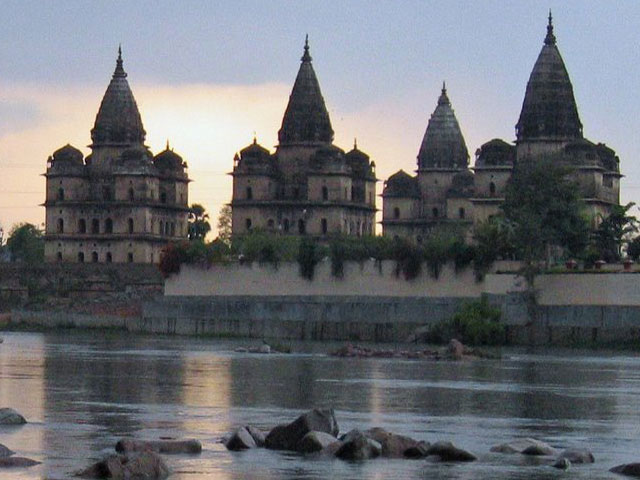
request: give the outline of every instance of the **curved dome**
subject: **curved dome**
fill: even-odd
[[[468,198],[474,196],[474,174],[469,170],[463,170],[452,177],[452,184],[448,191],[448,195],[455,198]]]
[[[121,49],[119,49],[117,64],[110,83],[102,100],[95,122],[94,127],[91,131],[92,147],[107,145],[121,145],[143,144],[146,133],[143,127],[141,117],[134,97],[126,79],[127,75],[123,68]]]
[[[240,153],[241,158],[249,158],[247,157],[262,159],[267,159],[271,156],[270,151],[257,143],[257,139],[254,137],[253,143],[246,147],[241,150]]]
[[[443,84],[442,92],[438,100],[438,104],[429,121],[418,155],[418,165],[420,169],[428,168],[445,168],[449,169],[466,168],[469,162],[469,154],[462,133]]]
[[[420,193],[417,178],[410,175],[402,170],[400,170],[389,177],[385,183],[383,193],[383,197],[412,198],[420,198]]]
[[[52,156],[54,163],[61,162],[83,166],[83,155],[81,151],[69,144],[67,144],[54,152]]]
[[[168,143],[165,150],[159,153],[154,157],[153,162],[156,167],[162,170],[183,170],[184,166],[184,162],[182,157],[169,148]]]
[[[481,146],[476,152],[476,156],[475,167],[502,166],[513,166],[516,156],[516,147],[508,143],[501,139],[493,139]]]
[[[521,112],[516,128],[516,137],[518,141],[523,141],[541,139],[553,139],[566,140],[582,138],[582,125],[580,121],[570,79],[562,58],[556,44],[551,15],[549,15],[549,22],[547,28],[547,34],[541,51],[533,68],[528,82]]]

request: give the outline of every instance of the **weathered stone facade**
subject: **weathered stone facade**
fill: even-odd
[[[82,152],[70,145],[60,148],[48,159],[46,181],[45,259],[50,262],[137,263],[158,263],[162,249],[168,242],[187,238],[188,188],[187,166],[183,159],[167,146],[165,150],[154,157],[144,143],[146,133],[133,95],[127,82],[120,50],[116,68],[101,104],[91,134],[91,153],[84,159]]]
[[[370,235],[375,233],[376,191],[375,164],[355,145],[351,151],[345,152],[333,144],[333,132],[330,120],[311,61],[308,42],[305,42],[304,53],[278,136],[279,144],[273,154],[255,141],[236,155],[233,168],[232,235],[242,235],[256,229],[287,235],[309,235],[317,237],[340,233],[351,235]]]
[[[466,145],[444,86],[435,111],[431,117],[419,152],[417,175],[412,176],[402,171],[397,172],[386,181],[383,193],[383,233],[388,236],[409,238],[419,242],[436,226],[454,225],[469,233],[472,225],[486,220],[499,212],[504,196],[505,188],[516,162],[521,159],[551,156],[572,168],[574,180],[578,183],[582,196],[595,225],[600,217],[608,215],[612,206],[619,204],[619,160],[614,151],[602,143],[594,143],[584,138],[570,79],[556,43],[550,15],[543,47],[530,75],[520,116],[517,124],[515,145],[495,138],[477,149],[474,165],[470,170]]]

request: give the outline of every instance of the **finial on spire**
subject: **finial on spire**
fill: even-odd
[[[547,28],[547,33],[544,41],[545,45],[555,45],[556,43],[556,39],[553,30],[552,16],[551,9],[549,9],[548,23]]]
[[[438,100],[438,105],[450,104],[447,94],[446,85],[446,83],[443,79],[441,94]]]
[[[167,138],[166,145],[166,150],[168,151],[170,148],[169,138],[168,140]]]
[[[446,95],[446,83],[443,79],[442,90],[442,94]]]
[[[301,59],[302,62],[309,62],[313,59],[310,55],[309,51],[308,34],[306,34],[305,38],[304,53]]]
[[[254,131],[253,134],[253,144],[256,145],[257,143],[257,138],[256,131]]]
[[[123,65],[122,53],[121,44],[119,44],[118,51],[118,55],[116,64],[116,68],[114,72],[113,77],[126,77],[127,75],[124,70]]]
[[[353,149],[356,150],[357,150],[357,138],[354,137],[354,144]]]

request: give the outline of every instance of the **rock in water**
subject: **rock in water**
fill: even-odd
[[[156,440],[148,441],[124,438],[119,440],[115,446],[115,450],[120,453],[126,453],[144,451],[149,451],[167,454],[179,454],[184,453],[197,454],[202,452],[202,446],[199,441],[194,439],[174,440]]]
[[[451,359],[456,360],[462,360],[464,353],[464,347],[462,343],[456,339],[452,339],[449,343],[447,349],[447,354]]]
[[[300,442],[305,435],[312,431],[316,431],[328,433],[336,437],[339,431],[333,409],[314,409],[302,415],[288,425],[280,425],[273,428],[265,438],[265,445],[268,449],[283,450],[296,450]]]
[[[0,425],[19,425],[27,423],[26,419],[20,414],[12,408],[0,408]]]
[[[610,469],[611,472],[629,476],[637,477],[640,478],[640,463],[631,463],[619,465]]]
[[[82,471],[78,472],[78,476],[87,478],[100,479],[125,480],[133,479],[160,480],[164,479],[169,475],[170,471],[160,456],[153,452],[147,451],[145,452],[133,453],[129,455],[123,455],[115,454],[108,457]]]
[[[383,457],[396,458],[400,458],[404,457],[407,450],[417,446],[419,442],[409,437],[395,434],[387,431],[381,428],[376,427],[363,432],[367,437],[376,441],[381,444],[382,449],[381,454]]]
[[[427,452],[430,447],[430,443],[423,441],[419,441],[415,446],[407,448],[404,452],[404,457],[414,459],[423,458],[427,456]]]
[[[382,447],[378,442],[369,438],[362,432],[358,430],[352,430],[342,438],[342,444],[335,454],[336,457],[346,460],[364,460],[380,456]]]
[[[265,446],[265,439],[266,433],[252,426],[245,426],[246,430],[247,430],[254,440],[257,446],[261,448]]]
[[[577,464],[594,463],[595,459],[593,455],[589,450],[585,449],[567,449],[562,451],[558,457],[558,460],[562,459],[566,459],[573,464]]]
[[[23,468],[30,467],[42,463],[28,458],[22,457],[15,457],[11,456],[7,457],[0,458],[0,468]]]
[[[16,452],[14,452],[7,447],[1,444],[0,445],[0,458],[8,457],[14,454]]]
[[[556,455],[557,451],[547,443],[531,438],[524,438],[520,439],[517,439],[513,441],[491,447],[491,452],[504,453],[521,453],[531,455]]]
[[[427,456],[438,456],[442,462],[463,462],[474,461],[478,458],[470,452],[457,448],[450,442],[436,442],[429,447],[426,452]]]
[[[233,451],[237,451],[244,450],[257,447],[257,444],[252,436],[246,427],[241,427],[233,433],[231,437],[225,442],[226,449]]]
[[[313,453],[324,450],[330,445],[337,442],[337,438],[328,433],[315,431],[311,431],[304,436],[298,445],[297,450],[302,453]]]
[[[571,467],[571,462],[566,458],[560,457],[562,458],[558,458],[552,466],[555,468],[563,470],[567,470]]]

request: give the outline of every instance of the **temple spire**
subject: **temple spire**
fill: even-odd
[[[547,29],[547,33],[544,41],[545,45],[555,45],[556,43],[556,38],[553,32],[552,14],[550,8],[549,12]]]
[[[309,51],[308,34],[306,34],[305,38],[304,51],[303,55],[300,60],[304,63],[305,62],[310,62],[312,61],[312,57],[310,55]]]
[[[447,95],[446,85],[445,81],[443,81],[442,90],[441,89],[441,94],[438,100],[438,105],[450,105],[450,101]]]
[[[126,72],[124,70],[123,65],[122,52],[121,45],[119,45],[118,51],[118,55],[116,63],[116,67],[113,75],[113,79],[118,77],[122,78],[126,78],[127,76]]]

